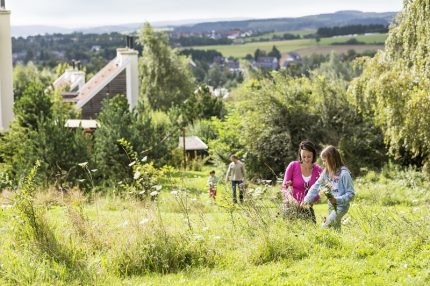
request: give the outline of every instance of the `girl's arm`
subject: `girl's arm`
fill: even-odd
[[[353,186],[352,178],[349,172],[342,172],[340,179],[340,182],[345,189],[345,193],[341,196],[339,196],[335,197],[337,203],[340,204],[345,204],[351,201],[355,195],[355,194]]]
[[[317,181],[312,186],[309,190],[303,201],[303,204],[310,204],[315,201],[315,197],[319,194],[319,190],[322,183],[326,178],[326,174],[325,176],[326,171],[324,170],[321,174]]]

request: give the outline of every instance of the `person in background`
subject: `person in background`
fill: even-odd
[[[215,171],[213,170],[211,171],[210,171],[208,179],[209,195],[209,196],[213,203],[214,202],[216,201],[216,198],[218,178],[215,174]]]
[[[227,182],[230,177],[232,188],[233,204],[237,203],[236,189],[238,186],[239,190],[239,199],[242,204],[244,195],[243,185],[245,178],[245,167],[244,165],[239,159],[236,155],[231,155],[230,158],[231,162],[229,165],[228,170],[227,170],[225,179]]]
[[[311,219],[316,224],[316,219],[314,211],[312,207],[308,208],[301,208],[300,205],[303,201],[303,200],[311,186],[316,182],[322,172],[322,168],[316,163],[316,149],[314,144],[310,140],[306,140],[299,143],[298,156],[298,160],[290,163],[285,172],[284,179],[282,184],[281,191],[284,195],[285,209],[286,212],[293,212],[300,217]],[[318,195],[314,197],[314,201],[318,201],[319,197]],[[288,191],[291,186],[292,191]]]
[[[302,205],[305,207],[311,205],[321,188],[328,198],[328,216],[322,227],[325,228],[332,227],[338,230],[341,228],[341,219],[347,212],[350,206],[350,202],[354,197],[355,195],[352,178],[349,170],[344,164],[339,152],[335,147],[330,145],[323,150],[320,155],[325,167],[320,177],[317,181],[311,188],[303,200]]]

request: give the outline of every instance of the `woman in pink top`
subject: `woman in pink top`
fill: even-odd
[[[316,149],[314,144],[308,140],[300,142],[298,153],[298,161],[294,161],[289,164],[285,172],[284,178],[282,186],[282,191],[284,195],[287,208],[292,207],[298,210],[300,216],[310,217],[315,224],[316,220],[313,208],[305,209],[299,207],[311,186],[316,182],[323,169],[317,164],[315,163],[316,159]],[[319,195],[313,200],[315,201],[319,200]],[[292,192],[289,191],[289,187],[292,187]]]

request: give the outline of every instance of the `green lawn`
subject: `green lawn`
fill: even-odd
[[[264,50],[268,52],[271,50],[274,45],[279,49],[281,53],[285,53],[298,50],[312,47],[325,46],[330,45],[335,42],[345,42],[352,38],[356,38],[358,41],[367,43],[370,45],[376,43],[380,43],[385,41],[387,34],[377,34],[373,35],[362,35],[355,37],[344,36],[332,38],[322,38],[318,44],[314,39],[303,39],[283,41],[263,42],[257,42],[233,45],[198,46],[191,47],[195,49],[207,50],[212,49],[219,51],[226,57],[231,57],[242,58],[249,54],[253,55],[256,49]],[[338,47],[334,47],[335,50]]]
[[[108,195],[85,196],[77,190],[63,195],[54,190],[38,192],[33,205],[37,211],[37,227],[31,227],[31,222],[15,208],[2,208],[0,212],[2,243],[0,247],[0,285],[241,285],[428,285],[430,281],[430,266],[429,183],[421,173],[391,171],[381,174],[370,172],[366,177],[355,179],[356,197],[344,219],[341,233],[331,230],[321,230],[319,226],[327,211],[325,200],[316,205],[317,225],[299,220],[287,220],[278,215],[280,202],[277,198],[279,186],[249,185],[244,205],[232,205],[229,185],[222,182],[218,189],[217,204],[210,203],[206,191],[206,180],[209,169],[199,172],[174,172],[163,184],[163,188],[156,200],[142,201],[112,193]]]

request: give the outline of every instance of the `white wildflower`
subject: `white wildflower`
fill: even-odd
[[[221,238],[221,236],[217,235],[213,237],[215,240],[220,240]]]
[[[87,166],[88,164],[88,162],[82,162],[84,163],[79,163],[78,165],[83,168]]]
[[[153,191],[150,193],[150,197],[151,195],[153,197],[158,195],[158,192],[157,191]]]
[[[178,194],[178,191],[171,191],[170,193],[175,196],[179,195]]]
[[[194,234],[193,237],[194,235],[194,239],[199,241],[204,240],[204,236],[199,234]]]
[[[137,161],[133,161],[130,163],[129,164],[128,166],[130,167],[133,166],[136,162]]]
[[[156,185],[151,188],[153,188],[157,191],[160,191],[162,189],[162,185]]]
[[[209,227],[203,227],[202,230],[203,231],[205,232],[209,230]]]
[[[149,219],[147,218],[142,219],[139,223],[141,225],[143,225],[149,222]]]
[[[138,171],[137,170],[134,174],[134,178],[133,176],[134,180],[137,180],[141,175],[142,174]]]

